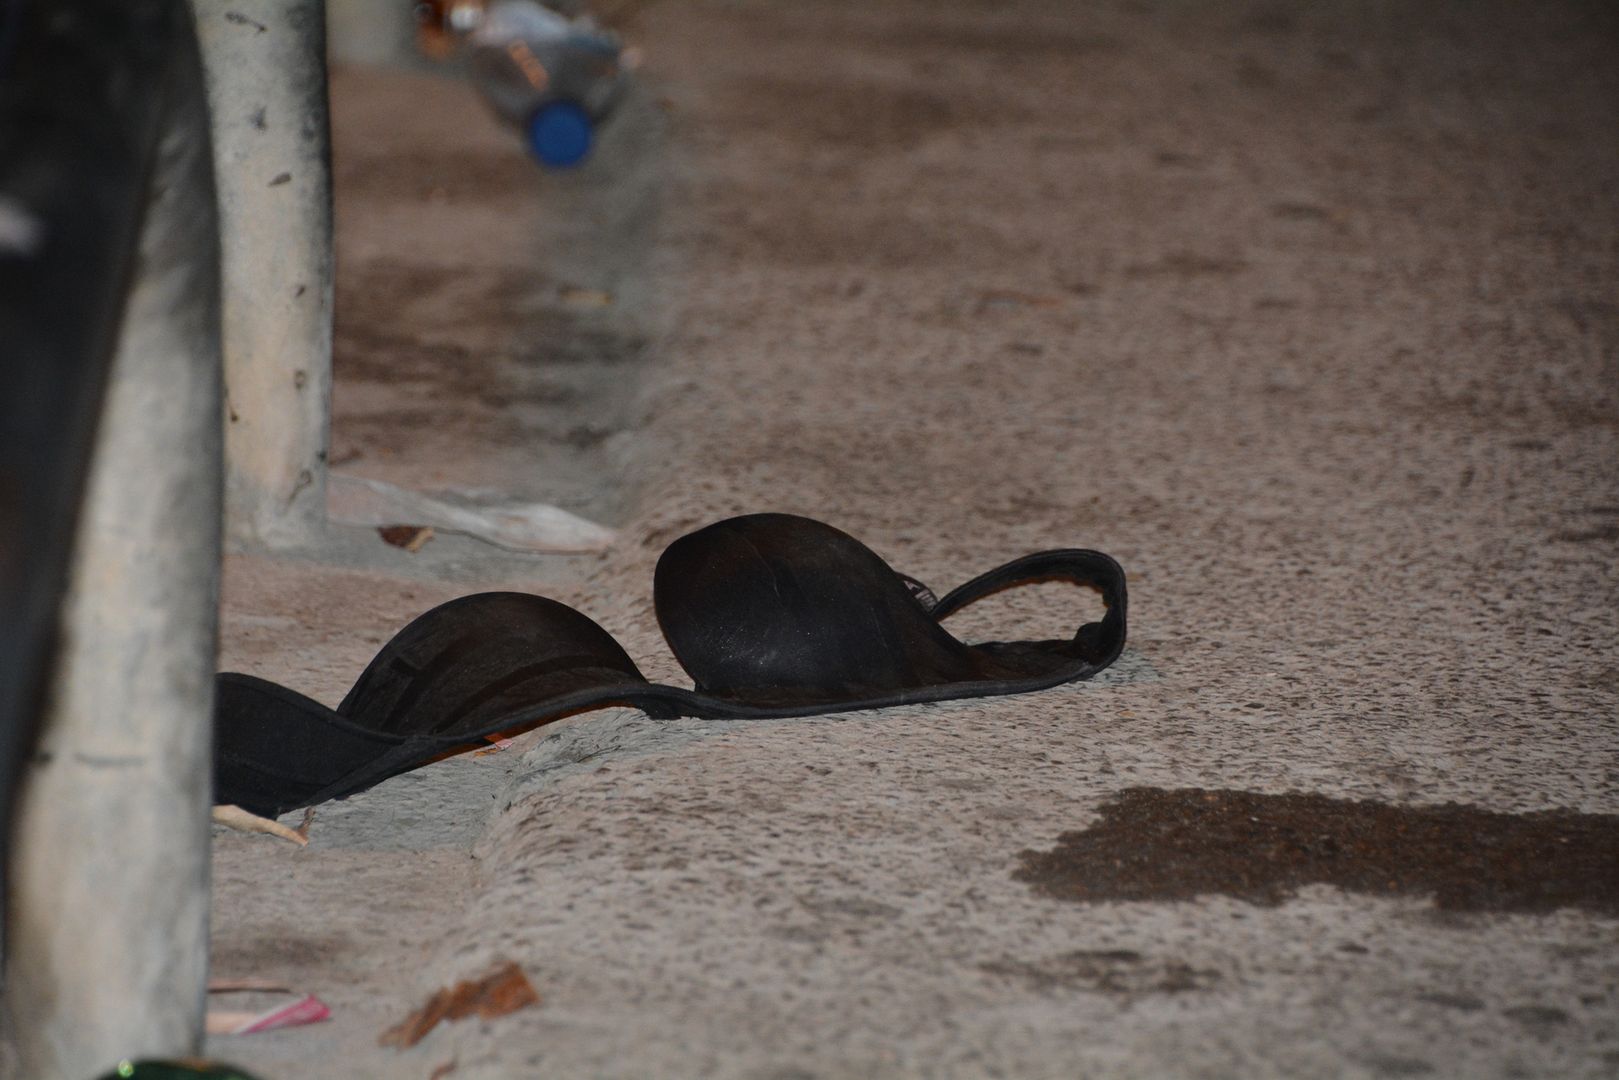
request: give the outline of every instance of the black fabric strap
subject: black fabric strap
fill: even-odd
[[[1078,628],[1074,639],[1085,659],[1104,668],[1121,654],[1125,640],[1127,619],[1127,591],[1124,570],[1118,562],[1104,553],[1083,549],[1063,549],[1036,553],[1012,561],[972,579],[946,594],[931,611],[933,618],[941,621],[972,602],[1004,589],[1050,580],[1064,580],[1100,590],[1107,611],[1100,623],[1087,623]]]

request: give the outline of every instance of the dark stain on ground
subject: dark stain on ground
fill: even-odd
[[[287,970],[316,967],[335,958],[340,960],[354,948],[350,940],[336,935],[301,937],[293,933],[267,933],[239,940],[218,941],[214,945],[210,961],[212,969],[225,977],[238,978],[253,976],[275,978]]]
[[[911,148],[942,132],[974,127],[987,127],[1023,119],[1023,112],[1013,104],[1001,102],[995,111],[956,95],[921,86],[874,80],[845,79],[830,81],[823,78],[805,79],[765,74],[737,83],[735,94],[722,101],[709,118],[715,124],[767,127],[784,138],[819,145],[892,151]]]
[[[987,62],[1014,62],[1023,70],[1041,62],[1072,63],[1076,58],[1127,53],[1130,44],[1120,37],[1086,31],[1071,18],[1023,18],[1009,25],[1003,20],[954,17],[929,5],[910,15],[878,5],[853,5],[844,17],[824,6],[796,5],[804,10],[789,14],[792,8],[739,9],[726,15],[730,25],[744,30],[750,44],[795,52],[807,47],[824,52],[830,26],[842,52],[866,52],[887,59],[899,53],[951,61],[981,59]]]
[[[1306,885],[1327,884],[1352,892],[1388,896],[1431,896],[1438,909],[1454,912],[1549,912],[1567,906],[1619,917],[1619,816],[1579,814],[1560,810],[1514,815],[1455,804],[1412,808],[1305,794],[1272,795],[1230,790],[1133,788],[1100,807],[1100,820],[1086,830],[1062,834],[1052,851],[1024,851],[1015,877],[1048,896],[1075,901],[1181,901],[1221,893],[1263,906],[1278,906]]]
[[[1503,1009],[1503,1015],[1527,1027],[1534,1029],[1542,1029],[1559,1027],[1568,1024],[1571,1018],[1567,1012],[1559,1008],[1535,1005],[1523,1005]]]
[[[1293,33],[1297,28],[1296,18],[1287,11],[1259,9],[1237,22],[1236,30],[1241,33],[1270,36],[1283,36]]]
[[[1240,273],[1248,267],[1246,261],[1238,258],[1210,257],[1188,252],[1175,252],[1154,263],[1138,264],[1127,266],[1124,272],[1127,277],[1140,278],[1164,276],[1186,278],[1230,275]]]
[[[1086,990],[1131,997],[1155,993],[1178,993],[1212,988],[1220,979],[1219,972],[1195,968],[1178,961],[1161,961],[1130,950],[1078,950],[1036,961],[1006,960],[979,964],[980,970],[991,975],[1016,979],[1039,991],[1066,990]]]
[[[363,455],[389,457],[419,450],[424,441],[473,433],[501,447],[531,446],[539,442],[592,452],[617,428],[615,396],[632,376],[624,373],[646,358],[648,339],[572,310],[561,301],[558,283],[518,269],[435,265],[395,260],[379,260],[351,268],[338,284],[333,367],[338,386],[333,414],[346,439]],[[358,385],[371,385],[370,393],[351,392]],[[499,335],[487,332],[491,325],[505,328]]]
[[[1102,34],[1080,33],[1059,24],[1035,23],[1025,26],[1012,26],[981,24],[955,24],[938,20],[908,22],[900,26],[851,30],[850,41],[874,52],[890,54],[898,47],[944,53],[958,53],[998,60],[1012,60],[1022,64],[1044,60],[1067,61],[1127,51],[1126,43],[1118,38]]]
[[[1553,539],[1563,542],[1583,543],[1619,541],[1619,524],[1605,524],[1589,530],[1573,530],[1556,533]]]
[[[1272,215],[1285,220],[1306,221],[1318,221],[1330,219],[1332,213],[1324,208],[1312,204],[1293,202],[1283,202],[1272,205],[1271,209]]]
[[[1619,666],[1601,669],[1582,678],[1578,683],[1582,688],[1612,691],[1619,691]]]
[[[540,183],[542,177],[516,145],[479,151],[462,146],[451,150],[391,151],[385,155],[367,156],[351,153],[343,155],[334,165],[334,184],[341,186],[344,198],[419,203],[424,200],[469,201],[493,205],[523,201]]]
[[[1373,1069],[1376,1075],[1388,1077],[1421,1076],[1430,1074],[1436,1070],[1433,1065],[1420,1059],[1374,1054],[1365,1058],[1364,1062]]]

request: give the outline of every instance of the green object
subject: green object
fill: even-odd
[[[112,1071],[101,1076],[96,1080],[258,1080],[253,1075],[227,1064],[199,1060],[177,1061],[162,1061],[148,1060],[137,1062],[125,1060]]]

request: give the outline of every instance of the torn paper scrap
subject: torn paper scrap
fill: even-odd
[[[544,503],[485,501],[451,493],[429,495],[371,479],[335,473],[328,478],[328,510],[333,520],[347,524],[370,526],[392,526],[403,522],[471,536],[510,550],[541,552],[586,552],[604,549],[615,539],[615,531]]]

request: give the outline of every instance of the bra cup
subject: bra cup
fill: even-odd
[[[337,710],[338,714],[375,731],[404,735],[439,734],[475,729],[489,721],[566,693],[644,680],[634,663],[613,638],[588,617],[559,602],[537,596],[513,593],[483,593],[451,601],[423,614],[398,633],[373,660]]]
[[[841,698],[977,678],[979,658],[935,624],[889,565],[859,541],[823,523],[790,515],[766,514],[728,520],[689,534],[672,543],[659,560],[653,585],[657,615],[672,650],[701,692],[784,704]]]
[[[787,515],[755,515],[714,524],[671,543],[657,564],[655,610],[675,655],[698,685],[696,691],[647,682],[621,647],[593,620],[556,601],[520,593],[479,593],[443,604],[410,623],[383,647],[337,710],[263,679],[228,672],[218,676],[215,727],[214,798],[266,816],[351,795],[446,754],[479,745],[488,736],[528,728],[606,704],[629,704],[660,720],[683,716],[737,719],[796,716],[1041,690],[1090,677],[1113,662],[1124,648],[1127,591],[1123,569],[1104,553],[1076,548],[1037,552],[984,572],[924,607],[903,578],[863,544],[824,523]],[[1066,640],[961,643],[941,627],[939,620],[1001,589],[1044,580],[1066,580],[1101,591],[1107,614]]]

